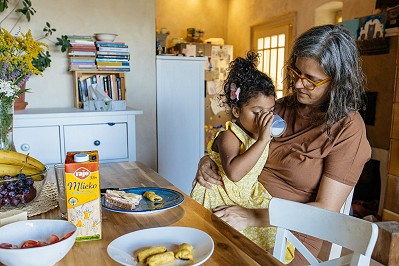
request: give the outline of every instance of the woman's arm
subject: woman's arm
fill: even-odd
[[[224,221],[237,230],[243,230],[251,226],[255,226],[259,227],[264,226],[270,226],[269,215],[268,209],[250,209],[237,206],[220,206],[213,210],[215,215],[219,217]],[[339,211],[353,188],[351,186],[338,182],[323,175],[315,202],[309,202],[307,204],[337,212]]]
[[[193,187],[197,182],[201,184],[203,186],[209,189],[212,189],[212,187],[209,183],[215,184],[218,185],[223,185],[222,179],[218,174],[218,167],[215,162],[211,160],[209,156],[205,156],[201,158],[199,162],[197,171],[196,176],[192,183]]]
[[[317,195],[315,202],[309,202],[308,204],[325,209],[338,212],[340,210],[353,188],[352,186],[348,185],[342,183],[327,177],[323,176],[321,180]]]

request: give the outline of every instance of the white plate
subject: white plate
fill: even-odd
[[[164,245],[168,250],[173,251],[180,243],[189,243],[194,247],[193,256],[193,261],[185,261],[176,259],[173,263],[164,265],[198,265],[206,261],[212,255],[214,248],[214,243],[211,237],[206,233],[200,230],[188,227],[168,226],[170,227],[160,227],[140,230],[126,234],[114,240],[108,245],[107,252],[110,257],[117,262],[123,265],[139,265],[134,255],[136,251],[146,247]]]

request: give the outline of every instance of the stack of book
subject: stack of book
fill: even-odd
[[[130,71],[130,66],[129,62],[130,56],[128,45],[123,42],[112,42],[96,41],[95,43],[97,50],[96,64],[98,70],[115,71],[121,71],[125,72]]]
[[[96,48],[94,40],[91,36],[72,35],[67,37],[71,43],[71,47],[68,54],[70,63],[69,67],[70,71],[81,70],[96,70]]]

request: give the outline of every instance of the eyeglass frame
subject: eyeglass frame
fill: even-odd
[[[318,87],[326,83],[332,79],[329,77],[319,82],[316,82],[308,78],[301,75],[291,67],[289,66],[286,68],[290,71],[292,71],[297,78],[301,79],[301,81],[305,89],[312,91],[313,90],[317,87]],[[304,83],[304,79],[313,85],[314,87],[310,89]]]

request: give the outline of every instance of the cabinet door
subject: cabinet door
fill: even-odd
[[[41,161],[42,163],[47,164],[61,163],[61,154],[60,133],[59,126],[45,126],[41,127],[14,127],[14,143],[17,151],[23,153],[27,154],[28,153],[35,158]]]
[[[119,161],[128,160],[127,126],[127,123],[104,123],[106,124],[76,125],[64,126],[65,146],[65,152],[71,151],[98,150],[100,161]]]

